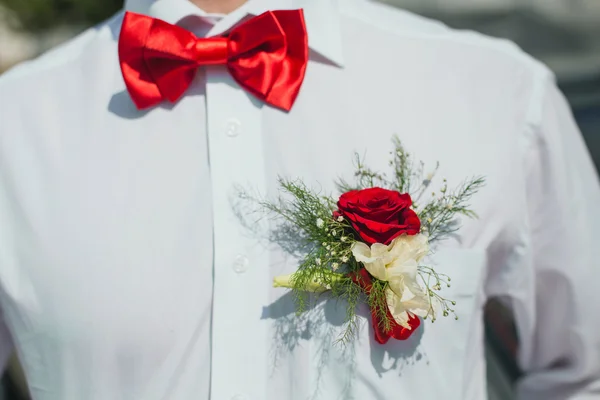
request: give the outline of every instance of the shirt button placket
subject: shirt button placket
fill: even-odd
[[[266,194],[266,177],[264,165],[261,111],[258,104],[245,93],[222,67],[212,66],[206,69],[207,84],[206,88],[209,150],[213,203],[214,267],[211,364],[211,399],[251,400],[268,398],[266,392],[268,371],[267,324],[260,320],[262,309],[268,304],[270,280],[267,255],[258,252],[259,247],[240,222],[234,211],[231,201],[238,185],[252,185],[251,189]],[[253,368],[248,370],[247,361],[252,360]],[[232,332],[237,332],[236,337],[232,339]]]

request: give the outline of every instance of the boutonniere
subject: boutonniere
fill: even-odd
[[[356,307],[360,302],[366,302],[371,310],[372,324],[377,342],[384,344],[391,338],[405,341],[420,325],[422,320],[434,321],[440,316],[454,316],[455,301],[442,296],[444,286],[451,286],[451,277],[440,273],[423,262],[437,242],[458,231],[458,216],[477,217],[468,205],[469,199],[484,185],[484,179],[480,177],[469,179],[451,191],[444,179],[438,192],[426,195],[439,167],[426,176],[423,163],[415,163],[396,137],[390,161],[391,177],[368,168],[356,154],[354,183],[339,179],[337,186],[342,194],[338,197],[324,196],[299,180],[279,179],[281,194],[275,201],[251,199],[273,217],[279,231],[293,232],[299,247],[305,250],[295,273],[276,277],[273,283],[275,287],[289,288],[295,292],[298,312],[306,311],[309,305],[307,293],[326,293],[330,296],[344,300],[347,308],[345,331],[339,339],[344,342],[353,337],[358,326]]]

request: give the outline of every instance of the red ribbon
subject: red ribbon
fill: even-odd
[[[149,108],[165,100],[176,102],[191,84],[199,66],[221,64],[226,65],[233,78],[244,88],[262,101],[287,111],[291,108],[299,92],[305,73],[308,57],[308,45],[306,29],[302,10],[280,10],[266,12],[239,25],[225,36],[209,38],[198,38],[192,33],[182,28],[154,18],[129,12],[125,14],[119,41],[119,53],[121,69],[128,91],[138,109]]]
[[[408,323],[412,329],[408,329],[398,324],[394,319],[388,307],[386,309],[391,326],[389,331],[385,330],[378,315],[378,308],[374,305],[371,309],[372,323],[376,341],[381,344],[385,344],[392,337],[398,340],[405,340],[409,338],[420,325],[420,319],[416,316],[408,312],[409,319]],[[363,268],[350,276],[354,283],[361,287],[368,296],[370,294],[372,286],[372,280],[371,276],[365,268]]]

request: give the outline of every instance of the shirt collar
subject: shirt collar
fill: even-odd
[[[225,32],[242,19],[248,16],[260,14],[268,10],[303,8],[307,27],[309,47],[338,66],[343,66],[341,31],[339,11],[337,5],[337,0],[250,0],[242,6],[215,23],[206,36],[213,36]],[[197,7],[188,0],[125,0],[125,10],[151,16],[173,24],[177,23],[186,17],[194,15],[202,17],[210,17],[207,13]]]

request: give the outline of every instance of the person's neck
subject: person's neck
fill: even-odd
[[[194,4],[206,12],[209,13],[227,14],[238,8],[247,1],[245,0],[189,0]]]

